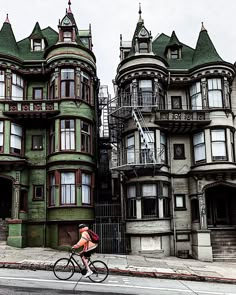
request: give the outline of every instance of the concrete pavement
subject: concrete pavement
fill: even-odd
[[[192,259],[184,259],[173,257],[159,258],[155,258],[133,255],[100,254],[94,254],[92,260],[101,259],[109,266],[110,273],[137,276],[147,276],[161,278],[178,279],[198,281],[207,281],[236,284],[236,262],[203,262]],[[49,248],[23,248],[21,249],[8,246],[4,244],[0,244],[0,267],[24,269],[45,270],[51,270],[56,260],[63,257],[68,257],[69,253],[65,251],[60,251]]]

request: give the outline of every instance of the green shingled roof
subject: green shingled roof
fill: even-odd
[[[216,62],[223,61],[221,57],[218,54],[208,34],[206,29],[205,28],[201,30],[198,38],[196,47],[195,52],[193,58],[193,67],[206,63],[211,62]]]
[[[169,41],[167,45],[167,47],[171,47],[174,46],[178,45],[176,46],[181,46],[182,48],[182,45],[179,41],[175,33],[175,31],[173,31]]]
[[[19,53],[17,44],[12,28],[10,23],[6,22],[5,21],[0,32],[0,53],[11,55],[17,57],[19,57]]]
[[[40,26],[38,22],[35,24],[35,26],[30,36],[30,38],[35,39],[41,39],[43,38],[43,34],[42,34]]]

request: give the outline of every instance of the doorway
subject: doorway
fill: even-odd
[[[0,219],[4,220],[8,218],[11,218],[12,204],[12,182],[11,180],[6,178],[0,177]]]

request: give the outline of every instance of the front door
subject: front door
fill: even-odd
[[[2,219],[11,218],[12,199],[12,181],[8,179],[0,177],[0,218]]]
[[[218,196],[207,197],[207,212],[208,226],[215,226],[213,227],[229,225],[230,224],[229,215],[230,197],[226,197],[217,195]]]

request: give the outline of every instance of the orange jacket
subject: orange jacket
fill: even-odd
[[[97,244],[93,243],[91,240],[90,236],[88,232],[88,227],[84,227],[86,228],[81,229],[81,237],[79,241],[73,246],[73,248],[79,248],[83,246],[83,252],[85,252],[93,249],[97,247]]]

